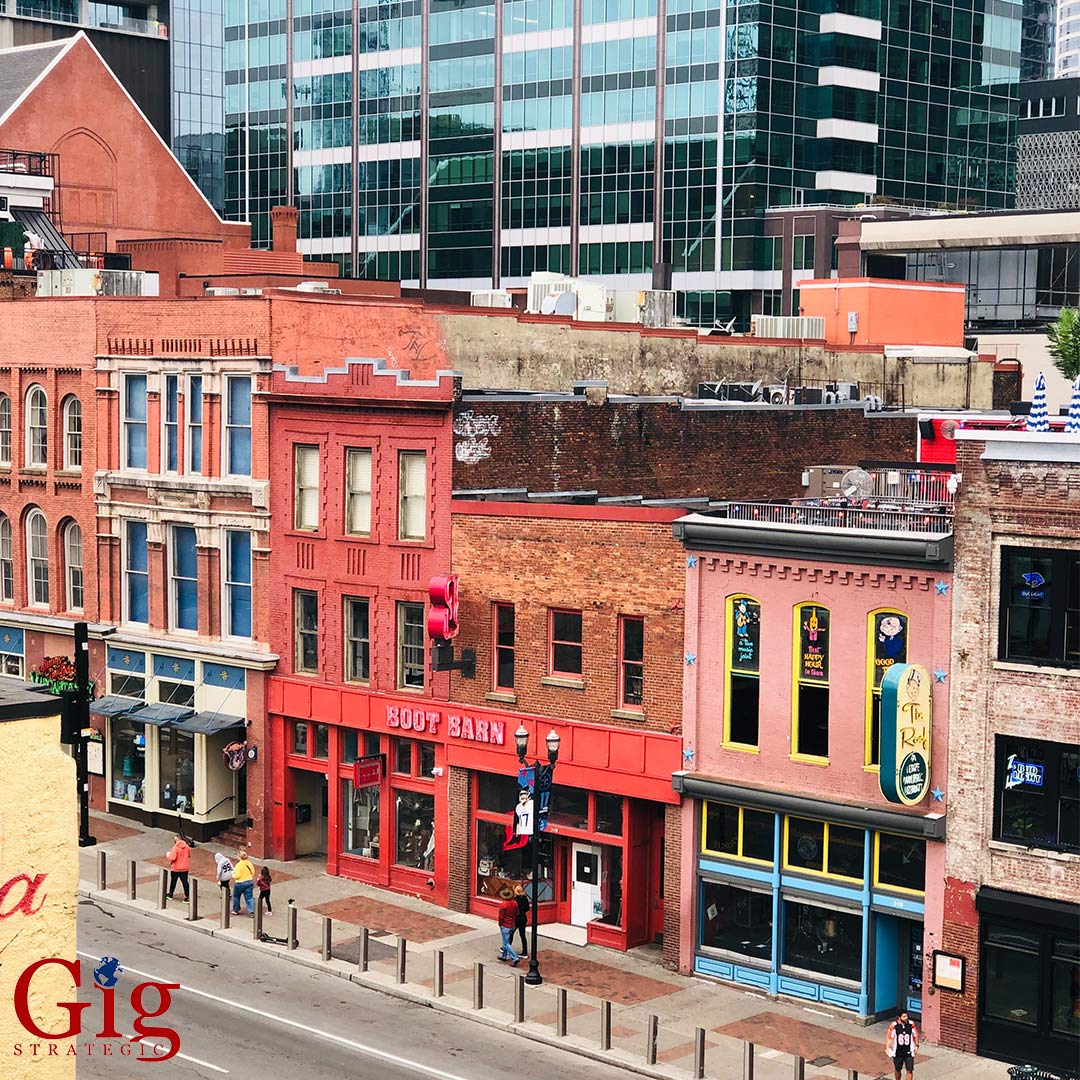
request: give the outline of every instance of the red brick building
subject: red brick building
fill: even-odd
[[[940,950],[940,1040],[947,1045],[1003,1060],[1023,1060],[1058,1070],[1075,1068],[1080,1046],[1076,1012],[1080,954],[1080,766],[1080,618],[1077,614],[1080,572],[1080,437],[1057,433],[961,431],[957,437],[957,469],[962,478],[955,505],[956,552],[949,773],[949,817],[942,940],[926,947]]]

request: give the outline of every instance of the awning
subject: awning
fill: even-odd
[[[138,706],[126,712],[127,717],[133,721],[145,723],[161,727],[173,724],[177,721],[186,719],[194,715],[194,710],[188,707],[183,707],[165,703],[153,703]]]
[[[1040,924],[1047,924],[1075,931],[1080,914],[1080,905],[1038,896],[1026,895],[983,886],[976,892],[976,907],[979,912]]]
[[[208,712],[204,711],[173,723],[175,729],[207,735],[211,735],[224,731],[237,728],[246,728],[246,719],[217,712]]]
[[[108,717],[114,717],[137,710],[141,703],[135,699],[118,695],[108,695],[91,702],[89,709],[90,713]]]
[[[25,227],[25,231],[37,234],[43,241],[47,250],[52,253],[57,269],[78,269],[83,265],[76,254],[72,251],[62,235],[56,228],[51,219],[41,209],[11,206],[10,211],[13,218]]]

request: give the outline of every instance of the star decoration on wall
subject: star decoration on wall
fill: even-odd
[[[943,580],[938,580],[935,585],[937,595],[942,596],[946,596],[949,588],[949,584]]]
[[[687,764],[691,764],[694,762],[695,750],[692,748],[685,748],[683,751],[683,761]]]
[[[938,683],[944,683],[948,673],[940,667],[933,672],[934,681]]]
[[[943,801],[944,793],[940,786],[936,786],[931,791],[931,793],[933,800],[939,802]]]
[[[687,652],[685,656],[685,661],[688,666],[695,666],[697,658],[695,653],[691,652]]]
[[[697,564],[697,559],[695,555],[692,554],[687,557],[686,564],[687,568],[690,569],[696,568]]]

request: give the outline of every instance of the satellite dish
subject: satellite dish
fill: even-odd
[[[540,307],[540,313],[544,315],[552,315],[555,311],[557,295],[555,294],[548,294],[542,299]]]
[[[955,439],[956,433],[958,429],[958,425],[956,421],[951,419],[945,419],[940,426],[940,431],[943,437],[951,440]]]
[[[555,298],[554,313],[558,315],[571,316],[576,313],[577,305],[577,297],[575,293],[571,291],[559,293]]]
[[[860,468],[854,468],[845,473],[841,480],[840,488],[844,496],[848,498],[863,499],[870,497],[873,493],[874,487],[873,477],[866,471]]]

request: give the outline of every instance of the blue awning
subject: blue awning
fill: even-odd
[[[247,728],[245,718],[214,712],[200,712],[190,717],[177,721],[172,724],[175,729],[208,735],[212,735],[226,730]]]
[[[118,695],[108,695],[91,702],[89,709],[90,713],[110,717],[114,717],[129,713],[139,708],[142,703],[135,699]]]
[[[165,703],[153,703],[138,706],[126,712],[127,718],[133,721],[145,723],[161,727],[173,724],[177,721],[186,719],[194,715],[194,710],[188,707],[183,707]]]

